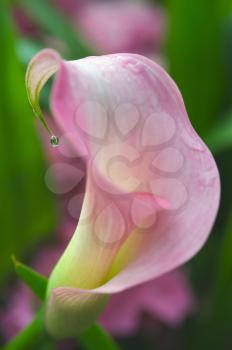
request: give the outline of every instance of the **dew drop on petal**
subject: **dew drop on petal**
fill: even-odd
[[[51,146],[55,148],[59,146],[59,138],[55,135],[51,135],[50,140],[50,142]]]

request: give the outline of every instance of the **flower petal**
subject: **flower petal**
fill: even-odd
[[[110,196],[114,203],[121,207],[120,194],[127,192],[127,199],[130,194],[143,193],[153,194],[159,208],[155,224],[145,233],[141,232],[143,242],[138,253],[131,263],[110,281],[106,283],[104,290],[111,292],[118,291],[158,276],[183,263],[195,254],[203,245],[212,227],[219,204],[220,188],[218,171],[212,155],[192,127],[186,113],[182,98],[175,84],[163,69],[145,57],[131,54],[117,54],[107,56],[93,57],[73,62],[66,62],[60,71],[53,89],[52,105],[55,119],[66,133],[75,130],[77,135],[75,146],[78,152],[78,139],[84,142],[89,151],[91,165],[88,169],[88,176],[91,180],[94,191],[105,190],[107,196],[112,189],[117,189],[119,196]],[[89,131],[90,127],[85,113],[78,113],[79,106],[90,101],[97,101],[106,112],[108,121],[107,134],[99,143],[92,137],[86,138],[76,123],[77,118]],[[115,110],[126,103],[132,104],[138,111],[140,117],[133,133],[122,138],[115,124]],[[168,152],[171,147],[174,158],[170,163],[171,175],[166,163],[161,170],[152,164],[156,157],[163,157],[164,151]],[[130,189],[120,176],[127,174],[129,185],[136,183]],[[131,213],[129,206],[123,210],[127,219]],[[120,160],[123,165],[122,172],[115,164]],[[128,114],[128,128],[132,125]],[[146,133],[148,142],[144,144]],[[112,170],[116,175],[111,177]],[[155,123],[149,122],[153,118]],[[165,129],[163,120],[167,124]],[[126,159],[122,160],[123,153]],[[101,179],[96,182],[96,177]]]
[[[71,336],[76,336],[86,329],[98,318],[108,299],[107,295],[99,295],[86,292],[72,288],[58,288],[53,290],[48,300],[46,316],[46,322],[48,330],[55,338],[62,339]]]
[[[47,50],[43,50],[32,59],[27,69],[25,80],[26,80],[26,86],[28,98],[32,108],[37,117],[39,118],[49,132],[51,132],[45,121],[40,108],[39,101],[40,92],[47,81],[59,68],[61,61],[59,54],[55,51],[50,49],[45,49]]]
[[[79,315],[85,319],[85,325],[92,323],[99,311],[103,295],[115,293],[160,276],[188,260],[201,248],[208,236],[213,224],[218,207],[220,191],[219,177],[216,165],[210,152],[191,126],[180,94],[175,84],[163,69],[148,59],[137,55],[127,54],[118,54],[107,56],[86,58],[78,61],[62,62],[53,88],[52,107],[55,119],[65,134],[76,132],[71,141],[79,155],[81,145],[86,147],[88,155],[85,159],[87,170],[87,188],[81,215],[86,217],[85,212],[89,212],[88,194],[96,196],[97,201],[93,213],[85,222],[81,220],[75,233],[67,248],[54,270],[49,281],[49,300],[47,314],[47,326],[53,334],[74,335],[73,331],[78,332]],[[132,124],[130,112],[125,120],[125,130],[130,130],[123,135],[115,122],[115,111],[125,111],[119,105],[132,104],[138,112],[137,124]],[[170,163],[170,169],[166,164],[168,157],[161,169],[153,164],[154,159],[163,158],[164,149],[176,149],[172,154],[178,158]],[[101,232],[96,232],[97,224],[105,209],[112,214],[104,216]],[[94,120],[94,109],[88,108],[94,104],[101,107],[95,110],[97,116]],[[66,320],[74,323],[74,327],[65,328]],[[155,220],[151,220],[152,207],[155,212]],[[147,207],[141,197],[150,203]],[[172,173],[173,165],[178,164]],[[120,230],[125,227],[124,235]],[[139,215],[134,220],[136,211]],[[135,198],[139,198],[134,205]]]

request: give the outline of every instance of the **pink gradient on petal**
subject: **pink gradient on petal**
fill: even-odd
[[[77,317],[85,314],[87,301],[100,299],[87,321],[91,323],[98,313],[105,294],[117,293],[160,277],[190,259],[204,244],[213,225],[219,204],[220,192],[220,183],[218,171],[211,153],[192,127],[188,118],[180,92],[174,82],[162,68],[147,58],[131,54],[112,55],[86,58],[82,60],[67,62],[55,57],[60,68],[53,86],[52,107],[55,120],[64,133],[77,132],[73,143],[78,155],[81,141],[86,147],[88,156],[85,160],[87,177],[87,190],[95,194],[97,198],[97,205],[92,216],[88,221],[88,226],[80,225],[67,249],[57,264],[49,281],[50,295],[47,310],[47,326],[50,332],[62,336],[70,336],[76,332],[79,321]],[[155,225],[146,234],[141,230],[135,231],[135,224],[131,219],[131,209],[130,202],[137,193],[147,193],[159,198],[163,198]],[[117,233],[118,213],[124,216],[126,230],[122,240],[109,247],[104,240],[101,245],[95,240],[94,224],[98,217],[109,205],[116,208],[115,213],[104,217],[101,234],[105,232],[111,243]],[[139,233],[141,241],[130,261],[120,260],[114,265],[118,253],[123,244],[133,231]],[[115,109],[123,105],[119,112],[127,115],[124,126],[128,136],[122,139],[114,126],[120,126],[115,119]],[[110,177],[108,167],[117,160],[121,162],[126,170],[121,171],[121,175],[127,173],[126,178]],[[183,157],[184,162],[169,163],[170,153],[160,156],[159,151],[172,147]],[[157,154],[164,160],[163,168],[150,167]],[[46,63],[50,51],[39,52],[35,60]],[[124,108],[125,105],[132,104],[138,111],[135,126],[132,111]],[[65,329],[65,321],[70,315],[72,309],[72,322],[69,329]],[[160,312],[167,311],[161,302],[155,308]],[[88,208],[88,197],[86,195],[83,206]],[[91,245],[92,250],[88,257],[85,252]],[[67,276],[65,267],[70,267],[71,273]],[[166,202],[170,203],[170,208],[162,208]],[[101,258],[96,260],[99,249]],[[169,314],[170,320],[174,318],[174,314]],[[94,272],[90,278],[89,270]],[[174,168],[174,174],[170,175]]]
[[[144,236],[144,243],[141,247],[141,251],[133,262],[110,281],[95,291],[102,293],[118,292],[140,283],[159,276],[178,266],[194,255],[202,246],[207,238],[215,218],[219,203],[220,189],[219,175],[213,158],[206,146],[193,129],[188,118],[180,92],[173,81],[162,68],[147,58],[138,55],[128,54],[118,54],[105,56],[88,58],[77,61],[67,62],[62,61],[53,89],[52,107],[55,120],[65,133],[76,131],[76,138],[73,143],[78,154],[79,140],[85,143],[92,165],[87,171],[87,176],[92,185],[93,191],[98,194],[98,200],[100,204],[103,195],[105,201],[109,200],[120,207],[124,205],[123,211],[126,221],[129,216],[129,211],[126,203],[121,201],[119,196],[113,195],[112,188],[123,194],[127,191],[122,188],[122,180],[114,182],[107,177],[103,162],[98,161],[98,155],[102,153],[107,165],[108,153],[110,158],[116,152],[119,156],[127,155],[127,160],[135,162],[135,166],[129,168],[131,178],[136,177],[140,182],[136,192],[149,192],[160,199],[161,214],[158,221],[149,234]],[[78,119],[90,133],[95,124],[99,127],[99,120],[89,119],[88,109],[81,113],[79,106],[88,101],[97,101],[107,111],[115,111],[115,106],[131,103],[138,108],[140,116],[137,126],[137,133],[129,134],[127,139],[118,137],[116,132],[109,129],[109,136],[103,139],[102,144],[93,143],[90,137],[85,137],[74,120]],[[181,153],[185,161],[180,170],[171,177],[167,174],[161,174],[156,168],[149,172],[149,166],[154,159],[151,152],[157,155],[160,150],[171,146]],[[110,125],[114,116],[112,112],[107,121]],[[134,195],[135,189],[128,193],[128,200]],[[100,181],[96,182],[96,174],[99,175]],[[107,193],[101,193],[101,189],[107,189]],[[95,208],[96,216],[100,208]],[[90,111],[91,118],[95,114]],[[170,202],[170,210],[166,206]],[[104,96],[102,91],[108,91]],[[130,122],[130,116],[126,119]],[[150,182],[151,188],[147,187]],[[140,142],[138,132],[140,132]]]
[[[180,270],[175,270],[159,278],[139,286],[135,287],[123,292],[113,295],[110,300],[105,309],[100,317],[100,321],[107,330],[113,334],[122,336],[134,333],[138,330],[140,318],[143,312],[147,312],[148,313],[168,326],[175,327],[179,326],[185,319],[189,315],[196,309],[196,302],[185,274]]]

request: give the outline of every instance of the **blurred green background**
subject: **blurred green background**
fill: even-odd
[[[125,349],[216,349],[232,349],[232,189],[231,185],[232,171],[232,0],[155,0],[150,2],[149,6],[160,6],[166,17],[165,39],[160,49],[165,60],[167,70],[177,83],[182,93],[188,113],[194,127],[212,151],[216,159],[221,176],[222,188],[222,198],[219,214],[213,231],[203,250],[187,264],[192,286],[197,297],[199,305],[196,313],[179,328],[175,330],[163,327],[153,336],[142,333],[121,341]],[[44,177],[46,166],[46,155],[36,129],[35,121],[27,100],[24,82],[24,77],[26,66],[31,57],[40,49],[48,46],[57,48],[65,59],[75,59],[99,53],[97,48],[75,29],[67,13],[54,4],[54,1],[36,0],[19,0],[11,1],[1,0],[0,6],[0,153],[0,283],[2,301],[7,286],[14,278],[10,256],[15,253],[18,258],[29,259],[41,243],[49,240],[57,225],[56,200],[45,186]],[[20,28],[18,11],[22,11],[29,21]],[[48,106],[45,93],[42,103],[44,108]]]

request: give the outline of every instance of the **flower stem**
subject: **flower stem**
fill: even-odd
[[[42,346],[48,336],[45,329],[44,324],[44,310],[42,307],[39,311],[33,321],[29,325],[7,344],[1,350],[31,350],[38,345]],[[84,349],[89,350],[94,350],[98,349],[105,350],[121,350],[116,343],[105,331],[100,325],[96,323],[84,332],[77,338],[78,342],[82,345]]]
[[[4,350],[26,350],[30,349],[32,350],[35,345],[42,344],[47,335],[45,330],[44,323],[44,310],[40,309],[33,321],[23,330],[14,338],[7,344],[1,349]]]
[[[98,349],[105,350],[120,350],[119,346],[117,344],[110,335],[109,336],[106,332],[99,324],[95,323],[88,329],[79,336],[77,340],[86,350],[94,350]]]

